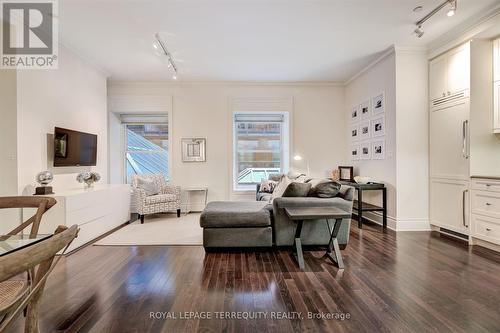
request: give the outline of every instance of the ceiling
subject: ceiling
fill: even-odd
[[[393,44],[404,46],[425,46],[444,33],[499,4],[500,0],[458,0],[457,14],[449,19],[444,9],[424,24],[425,36],[419,39],[412,35],[415,22],[444,0],[149,0],[65,0],[59,2],[60,36],[63,43],[107,72],[112,80],[156,81],[171,80],[172,72],[166,65],[165,58],[156,55],[152,46],[155,32],[160,32],[179,69],[179,81],[346,81]],[[412,11],[418,4],[424,7],[420,14]]]

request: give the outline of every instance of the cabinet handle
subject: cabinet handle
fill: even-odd
[[[490,228],[486,228],[486,231],[491,231],[491,229]]]
[[[462,130],[463,138],[463,142],[462,153],[464,158],[467,159],[469,158],[468,151],[468,139],[467,141],[468,133],[468,120],[464,120],[466,121],[463,121],[463,126]]]
[[[463,226],[467,228],[468,228],[468,225],[466,223],[466,214],[465,210],[466,200],[466,194],[468,191],[468,189],[464,189],[466,190],[463,190],[462,202],[463,214],[462,213],[463,221]]]
[[[485,184],[486,187],[490,187],[492,185],[490,184]]]
[[[491,206],[493,204],[489,203],[486,203],[486,206]]]

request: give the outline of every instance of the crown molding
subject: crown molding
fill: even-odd
[[[349,79],[345,81],[343,85],[346,86],[353,82],[356,79],[385,59],[396,52],[396,48],[393,44],[390,47],[383,51],[384,52],[373,61],[355,74]]]
[[[143,85],[166,86],[180,87],[181,86],[198,86],[202,85],[213,86],[303,86],[326,87],[340,87],[344,86],[344,82],[334,81],[289,81],[291,82],[283,81],[185,81],[181,80],[173,81],[156,81],[116,80],[108,79],[108,84],[111,86],[126,85]]]
[[[497,24],[500,24],[500,3],[497,3],[482,13],[466,21],[455,28],[442,35],[428,44],[427,43],[428,53],[427,55],[429,59],[434,58],[447,51],[473,38],[487,29]]]
[[[59,46],[64,48],[75,56],[83,62],[97,71],[103,75],[107,78],[111,77],[111,73],[95,62],[88,57],[84,56],[73,47],[68,44],[64,42],[59,38],[59,43],[58,41]]]

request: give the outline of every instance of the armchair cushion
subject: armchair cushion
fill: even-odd
[[[146,196],[151,196],[155,195],[159,193],[159,190],[153,179],[149,178],[137,177],[136,180],[136,184],[137,188],[144,190]]]
[[[151,205],[161,203],[165,203],[169,202],[176,201],[177,198],[176,195],[172,194],[159,194],[155,195],[147,196],[145,199],[145,204],[147,205]]]

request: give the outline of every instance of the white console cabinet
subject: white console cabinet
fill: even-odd
[[[67,252],[71,251],[80,247],[102,235],[116,227],[130,220],[130,185],[126,185],[96,184],[93,188],[85,189],[82,187],[57,192],[52,196],[57,200],[57,204],[45,213],[39,231],[41,233],[53,233],[58,225],[70,226],[75,224],[79,226],[80,230],[78,236],[72,243]]]

